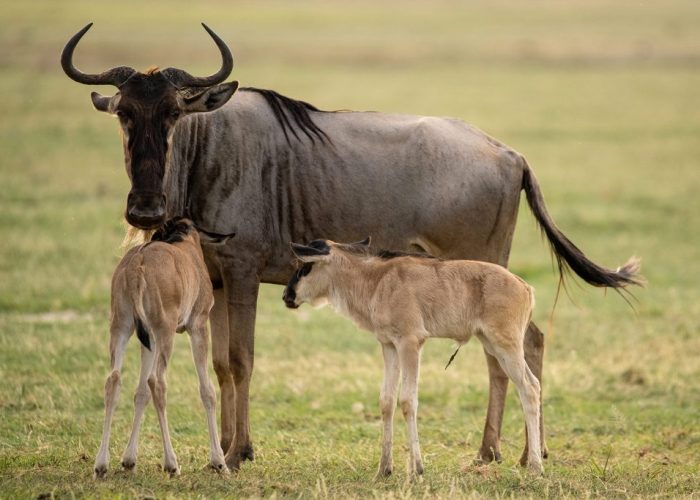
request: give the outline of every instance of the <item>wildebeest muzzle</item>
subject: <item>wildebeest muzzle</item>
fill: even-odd
[[[159,227],[164,223],[166,214],[166,199],[165,195],[161,193],[145,192],[135,192],[133,191],[129,193],[127,201],[126,218],[128,223],[140,229],[154,229]]]
[[[283,300],[287,308],[294,309],[300,307],[295,303],[296,295],[295,290],[288,285],[283,294]]]

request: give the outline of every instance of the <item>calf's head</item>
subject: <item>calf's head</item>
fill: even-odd
[[[224,244],[236,234],[232,233],[227,235],[210,232],[196,226],[193,221],[185,217],[179,216],[170,219],[163,224],[151,237],[151,241],[160,241],[172,244],[188,240],[192,241],[198,247],[202,244]]]
[[[191,113],[212,111],[219,108],[229,100],[238,87],[238,82],[222,83],[229,75],[233,67],[232,55],[225,43],[207,26],[203,25],[220,50],[223,62],[219,71],[208,77],[195,77],[177,68],[156,69],[141,73],[129,67],[116,67],[99,74],[87,74],[80,71],[72,64],[73,52],[79,41],[92,26],[91,22],[71,38],[64,48],[61,58],[62,67],[70,78],[80,83],[91,85],[115,85],[119,90],[113,97],[103,96],[95,92],[90,95],[95,109],[117,116],[122,132],[126,170],[131,182],[131,189],[128,194],[125,216],[130,224],[141,229],[154,229],[160,227],[166,219],[166,196],[164,185],[168,156],[176,123],[184,116]]]
[[[347,244],[337,243],[330,240],[314,240],[306,245],[291,243],[292,251],[302,264],[292,276],[283,294],[283,299],[287,307],[294,309],[307,302],[313,306],[320,306],[326,303],[333,277],[331,272],[335,267],[344,265],[344,256],[349,252],[366,254],[370,241],[370,237],[360,242]]]

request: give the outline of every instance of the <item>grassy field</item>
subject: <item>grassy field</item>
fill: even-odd
[[[0,92],[3,100],[0,139],[0,497],[73,496],[222,496],[383,497],[700,496],[700,140],[700,4],[696,1],[381,2],[110,2],[45,1],[6,3],[0,11]],[[387,480],[374,480],[380,441],[378,394],[382,374],[380,349],[372,337],[326,310],[285,311],[279,287],[263,286],[259,308],[251,405],[256,460],[227,479],[203,470],[208,457],[205,421],[186,338],[179,338],[169,374],[169,418],[183,476],[169,480],[159,469],[162,451],[155,413],[149,409],[142,434],[139,469],[133,477],[113,468],[105,481],[94,483],[91,468],[100,439],[103,382],[107,372],[108,285],[124,230],[122,219],[128,188],[116,123],[90,107],[89,88],[69,81],[59,69],[59,53],[67,38],[90,20],[96,24],[76,53],[77,66],[93,72],[116,64],[178,66],[198,74],[213,71],[219,58],[198,22],[207,21],[234,49],[235,76],[243,85],[270,88],[327,109],[363,109],[461,117],[523,152],[536,172],[555,220],[594,260],[615,267],[633,253],[642,257],[649,288],[637,291],[636,313],[615,294],[572,285],[571,300],[561,297],[551,326],[548,322],[558,281],[527,206],[523,204],[511,258],[512,269],[535,286],[539,298],[535,319],[546,332],[544,407],[550,457],[544,478],[532,479],[516,465],[524,441],[522,411],[511,393],[504,421],[503,464],[478,467],[470,465],[480,443],[488,391],[485,362],[477,341],[463,349],[448,371],[442,369],[454,346],[438,340],[427,346],[422,370],[419,419],[426,469],[423,479],[411,483],[400,465],[406,457],[403,420],[396,415],[396,473]],[[124,374],[125,384],[113,431],[112,466],[116,465],[127,439],[138,363],[137,345],[131,342]]]

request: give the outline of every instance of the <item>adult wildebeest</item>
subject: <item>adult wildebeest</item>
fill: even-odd
[[[447,259],[474,259],[507,265],[521,191],[525,191],[530,208],[553,248],[561,270],[565,265],[593,286],[622,287],[636,282],[637,261],[631,260],[615,272],[593,263],[559,231],[547,213],[538,183],[523,156],[472,126],[455,119],[354,112],[326,112],[268,90],[242,89],[229,104],[238,82],[222,83],[233,69],[232,55],[223,41],[205,26],[221,52],[223,63],[217,74],[197,78],[175,67],[143,73],[127,67],[117,67],[99,74],[84,74],[72,65],[74,49],[91,24],[69,39],[60,59],[67,75],[78,83],[113,85],[120,90],[110,98],[92,92],[92,101],[96,109],[118,116],[122,132],[127,174],[132,181],[125,212],[128,223],[143,229],[157,228],[167,217],[185,213],[201,225],[223,233],[238,234],[228,245],[206,254],[210,275],[217,288],[212,316],[213,364],[222,390],[222,444],[229,467],[237,468],[242,460],[253,458],[248,415],[248,393],[253,364],[253,336],[259,282],[285,284],[294,270],[287,245],[291,241],[307,241],[320,236],[338,241],[354,241],[370,233],[380,247],[425,252]],[[500,458],[499,437],[508,378],[493,357],[486,353],[491,385],[485,430],[479,456],[486,461]],[[533,373],[540,379],[543,348],[543,335],[531,322],[526,339],[526,356]]]

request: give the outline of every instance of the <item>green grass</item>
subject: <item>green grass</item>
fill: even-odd
[[[54,2],[44,1],[10,3],[0,11],[0,93],[3,103],[0,125],[0,381],[0,497],[61,496],[377,496],[384,497],[698,496],[700,454],[700,252],[700,92],[700,5],[695,1],[449,2],[249,2],[232,5],[222,2]],[[522,412],[511,393],[504,421],[503,464],[477,468],[470,465],[480,443],[488,388],[485,364],[477,342],[463,348],[448,371],[442,369],[454,346],[437,340],[427,346],[421,374],[419,424],[427,472],[421,481],[409,483],[401,465],[406,457],[403,420],[396,416],[395,476],[375,482],[380,440],[378,393],[382,370],[380,350],[373,338],[327,310],[285,311],[278,286],[263,286],[259,308],[251,405],[256,460],[228,479],[203,470],[208,456],[205,422],[186,339],[179,338],[169,374],[169,418],[183,476],[170,480],[159,470],[161,448],[156,419],[149,409],[142,434],[139,468],[133,477],[113,468],[105,481],[94,483],[90,472],[100,438],[103,382],[107,372],[108,285],[124,230],[121,219],[128,189],[116,123],[91,109],[88,87],[69,81],[60,70],[58,55],[68,36],[90,20],[96,24],[76,53],[77,66],[93,72],[115,64],[177,66],[204,74],[217,65],[216,52],[198,23],[206,20],[232,47],[236,61],[235,76],[244,85],[271,88],[328,109],[366,109],[461,117],[525,153],[537,175],[555,220],[594,260],[613,267],[633,253],[642,256],[649,288],[637,291],[636,313],[614,294],[571,285],[571,299],[561,296],[550,328],[548,322],[558,279],[526,205],[522,206],[511,259],[512,268],[537,288],[536,319],[548,336],[544,381],[546,431],[550,454],[544,478],[532,479],[516,465],[524,440]],[[112,465],[116,465],[127,438],[138,365],[137,345],[131,342],[124,374],[125,383],[113,430]]]

